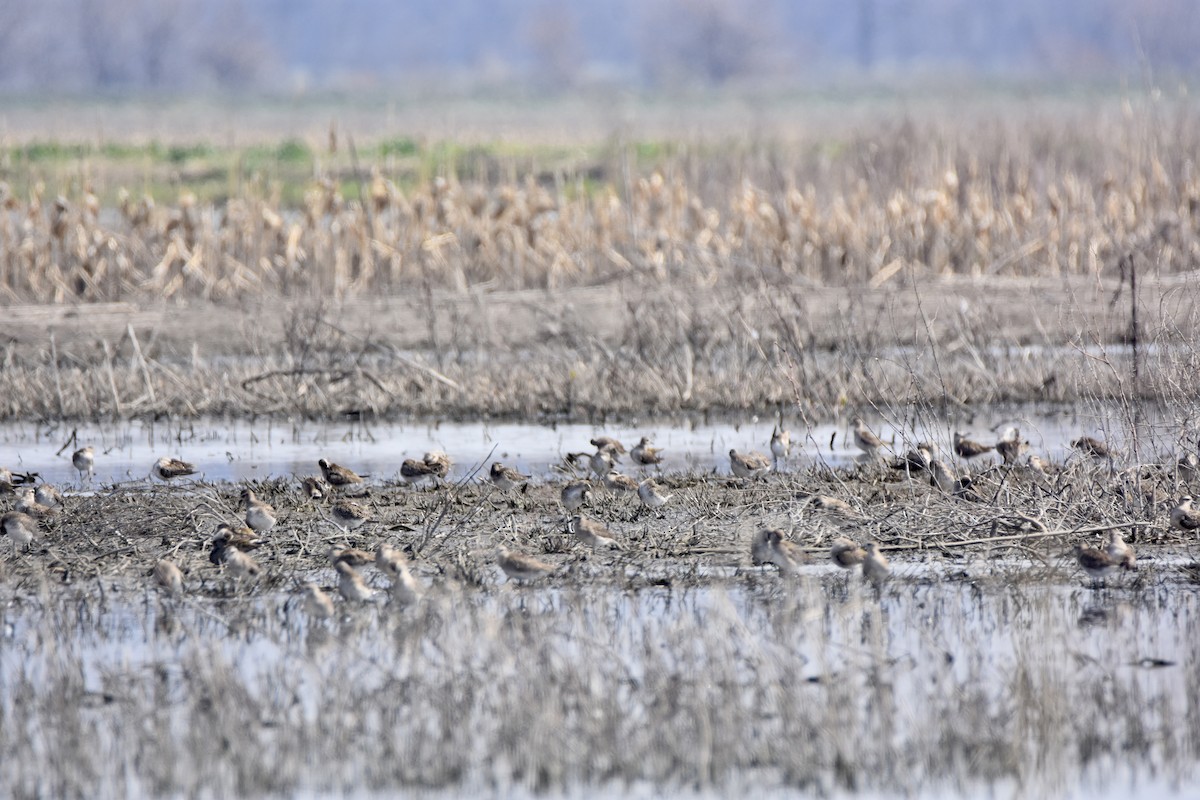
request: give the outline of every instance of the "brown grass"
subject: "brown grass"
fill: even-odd
[[[286,208],[257,182],[218,206],[196,202],[182,184],[178,203],[155,205],[127,193],[119,208],[104,208],[77,187],[58,203],[44,187],[26,198],[5,194],[0,215],[0,333],[7,336],[0,379],[0,418],[98,418],[150,414],[425,415],[595,418],[615,414],[764,410],[783,402],[819,419],[843,407],[912,402],[950,410],[998,402],[1149,402],[1190,419],[1194,355],[1198,185],[1186,161],[1199,145],[1191,106],[1182,101],[1115,115],[1109,106],[1045,115],[1007,104],[1004,115],[933,116],[924,122],[872,116],[854,133],[848,123],[772,140],[676,140],[647,162],[616,145],[549,174],[497,161],[483,169],[445,163],[440,176],[401,191],[388,163],[360,165],[371,174],[362,197],[318,173],[299,208]],[[1137,269],[1141,370],[1132,378],[1129,267]]]
[[[1141,115],[1118,115],[1105,108],[1047,118],[1006,107],[1013,117],[956,121],[876,119],[854,134],[739,142],[681,141],[643,168],[622,150],[548,174],[519,173],[502,162],[457,175],[455,170],[402,192],[384,164],[361,165],[366,189],[345,194],[330,177],[317,174],[299,208],[284,208],[255,183],[217,207],[197,203],[183,183],[177,203],[161,206],[126,192],[118,208],[100,208],[93,193],[77,188],[60,202],[37,185],[28,197],[0,196],[0,300],[47,303],[159,299],[227,300],[255,296],[350,298],[434,287],[466,289],[557,288],[595,284],[626,277],[700,287],[765,283],[855,285],[887,282],[894,276],[1115,276],[1120,259],[1133,254],[1151,274],[1170,274],[1194,269],[1200,185],[1188,164],[1199,143],[1194,111],[1185,102],[1140,108]]]

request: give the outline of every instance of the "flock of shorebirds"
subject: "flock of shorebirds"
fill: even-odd
[[[597,483],[611,493],[635,493],[643,506],[654,511],[671,501],[651,476],[638,481],[615,468],[626,453],[638,468],[660,467],[663,454],[646,436],[628,451],[619,440],[599,435],[590,442],[596,451],[568,454],[565,461],[575,468],[590,471],[596,480],[570,479],[561,487],[560,502],[567,514],[566,530],[583,545],[597,551],[625,549],[618,536],[602,524],[579,513],[592,497]],[[371,564],[390,581],[390,597],[403,606],[417,601],[423,593],[403,553],[381,542],[373,554],[355,548],[332,547],[327,554],[338,577],[338,591],[347,601],[374,601],[380,594],[367,583],[358,569]],[[245,525],[219,525],[208,558],[237,582],[260,575],[262,570],[251,554],[277,522],[275,509],[247,488],[240,493]],[[63,508],[63,495],[52,485],[37,480],[36,474],[16,474],[0,467],[0,490],[17,497],[13,509],[0,516],[0,532],[12,539],[14,552],[28,549],[39,534],[39,522],[54,516]],[[368,509],[354,499],[368,493],[367,480],[351,470],[322,458],[317,462],[321,475],[300,479],[301,492],[312,500],[329,500],[329,520],[346,532],[360,528],[371,518]],[[889,467],[927,476],[930,484],[962,500],[976,500],[969,476],[960,476],[934,444],[922,444],[888,461]],[[1083,571],[1097,582],[1116,571],[1137,569],[1134,551],[1114,528],[1101,548],[1076,543],[1072,551]],[[1008,464],[1045,475],[1046,467],[1014,430],[991,446],[954,433],[952,447],[955,455],[966,461],[994,451]],[[754,565],[773,565],[784,575],[793,575],[807,559],[802,549],[781,530],[766,527],[753,535],[749,554]],[[877,587],[891,575],[890,563],[873,541],[864,545],[841,536],[831,542],[829,554],[833,564],[845,569],[860,568],[864,578]],[[729,451],[731,473],[740,480],[762,479],[791,454],[790,433],[776,425],[769,445],[770,453]],[[500,545],[495,548],[495,563],[511,581],[532,581],[556,572],[559,567]],[[453,463],[445,453],[436,451],[402,462],[399,475],[408,484],[438,483],[447,477]],[[487,478],[501,492],[524,490],[532,478],[498,461],[491,464]],[[853,421],[853,440],[866,459],[881,457],[888,446],[857,417]],[[198,474],[193,464],[167,457],[156,460],[149,475],[164,482]],[[1200,530],[1200,510],[1193,509],[1191,496],[1184,496],[1170,512],[1171,527],[1188,532]],[[153,566],[154,579],[173,595],[184,592],[184,575],[176,564],[164,558]],[[316,617],[329,617],[335,610],[330,596],[315,582],[304,583],[305,608]],[[74,452],[71,460],[82,481],[93,479],[96,452],[90,445]],[[1109,459],[1113,456],[1104,442],[1086,436],[1071,442],[1074,449],[1092,458]],[[846,502],[835,497],[812,496],[814,506],[856,517],[858,513]],[[1194,477],[1200,470],[1194,455],[1180,459],[1175,468]]]

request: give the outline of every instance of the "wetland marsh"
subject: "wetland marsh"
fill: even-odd
[[[40,110],[0,155],[0,465],[61,487],[64,505],[38,523],[28,550],[0,536],[0,785],[13,796],[632,796],[1111,797],[1200,791],[1199,565],[1195,529],[1171,521],[1181,499],[1195,491],[1200,413],[1195,387],[1200,203],[1193,103],[1140,96],[1035,113],[1019,103],[918,119],[860,109],[805,127],[803,113],[767,111],[755,140],[699,132],[652,140],[646,129],[578,131],[559,144],[440,140],[433,130],[360,143],[361,163],[333,145],[327,126],[227,146],[193,141],[176,119],[154,145],[47,141]],[[581,514],[608,528],[616,545],[591,551],[568,525],[560,490],[590,463],[570,460],[597,436],[652,437],[665,461],[640,471],[627,456],[615,465],[671,497],[655,510],[597,480]],[[330,547],[374,550],[383,542],[404,555],[422,598],[399,603],[372,565],[358,568],[372,602],[342,599]],[[250,553],[260,570],[236,577],[215,540],[219,524],[241,526],[247,489],[277,517]],[[300,487],[325,458],[366,475],[361,527]],[[1137,567],[1092,580],[1071,550],[1116,530],[1137,550]],[[766,452],[777,424],[791,430],[792,453],[762,479],[732,478],[729,450]],[[829,561],[838,537],[878,544],[892,572],[874,583]],[[992,453],[967,462],[951,455],[953,433],[1029,446],[1009,465]],[[435,485],[407,486],[402,462],[444,450],[455,463]],[[952,481],[939,484],[929,464],[897,470],[887,463],[925,441],[937,444]],[[781,531],[785,566],[755,564],[750,545],[765,528]],[[508,578],[496,558],[499,546],[543,562],[542,577]],[[194,463],[195,474],[164,484],[147,475],[164,455]],[[868,459],[852,442],[855,415],[883,438],[883,453]],[[508,490],[487,481],[493,460],[531,476]],[[179,595],[155,583],[160,559],[183,571]],[[307,583],[335,597],[328,619],[304,600]],[[1082,435],[1099,438],[1113,454],[1092,458],[1071,446]],[[70,454],[94,446],[94,476],[78,475]]]

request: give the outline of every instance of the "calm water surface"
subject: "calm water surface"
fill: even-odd
[[[461,478],[485,461],[500,460],[538,477],[549,478],[568,453],[592,450],[588,440],[601,433],[619,438],[629,448],[647,434],[665,454],[664,471],[728,471],[728,450],[767,452],[775,419],[750,418],[740,423],[679,419],[648,420],[645,424],[600,426],[580,424],[546,425],[486,422],[332,423],[225,420],[202,420],[179,423],[126,422],[104,425],[52,425],[12,424],[0,426],[0,466],[40,473],[46,481],[72,485],[79,479],[70,462],[71,451],[85,443],[96,447],[96,478],[104,483],[145,479],[154,460],[165,455],[195,463],[207,480],[241,480],[317,473],[316,460],[324,457],[379,480],[396,479],[401,461],[438,448],[450,454],[456,463],[452,477]],[[1070,455],[1069,442],[1083,433],[1105,439],[1130,451],[1131,438],[1119,412],[1081,413],[1069,409],[1047,410],[1020,408],[1013,410],[988,410],[959,425],[966,434],[989,444],[1015,426],[1042,457],[1061,462]],[[817,462],[843,467],[861,456],[848,439],[848,423],[806,426],[789,420],[794,452],[782,469],[796,469]],[[948,453],[953,426],[874,419],[870,425],[898,450],[915,440],[940,442]],[[1155,417],[1139,426],[1138,445],[1142,461],[1182,451],[1181,426]]]

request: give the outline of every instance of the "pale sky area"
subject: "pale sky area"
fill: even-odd
[[[683,0],[217,0],[0,0],[0,91],[26,93],[46,92],[241,89],[274,91],[370,89],[412,85],[523,85],[550,91],[602,84],[652,89],[754,83],[820,85],[844,80],[943,79],[1102,81],[1194,72],[1200,64],[1200,4],[1191,0]]]

